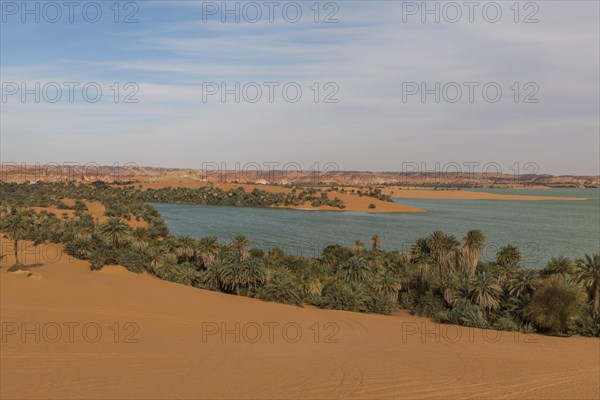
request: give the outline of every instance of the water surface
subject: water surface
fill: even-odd
[[[326,245],[337,243],[349,246],[356,240],[362,240],[367,245],[370,238],[376,234],[381,236],[384,249],[390,250],[395,249],[407,251],[415,240],[436,230],[443,230],[460,238],[470,229],[479,229],[486,235],[488,244],[484,254],[484,259],[493,259],[499,246],[510,243],[518,246],[524,255],[524,264],[534,267],[543,266],[550,257],[561,255],[576,257],[597,251],[600,245],[600,189],[548,189],[540,190],[486,189],[495,193],[589,198],[583,201],[538,201],[394,199],[400,203],[426,209],[428,213],[368,213],[224,207],[170,204],[152,204],[163,216],[172,234],[187,235],[196,238],[213,235],[224,241],[231,240],[237,233],[246,236],[258,247],[268,250],[277,245],[288,253],[309,256],[318,256]]]

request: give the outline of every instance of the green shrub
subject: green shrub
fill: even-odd
[[[488,327],[488,323],[484,317],[481,309],[479,306],[468,303],[464,303],[459,305],[451,310],[444,310],[436,314],[435,319],[439,322],[462,325],[471,327],[482,328]]]
[[[415,295],[413,291],[401,291],[399,294],[399,303],[401,307],[407,309],[411,309],[414,307],[415,303]]]
[[[327,309],[333,309],[360,312],[368,312],[368,302],[370,298],[369,294],[363,285],[354,283],[350,284],[345,283],[338,280],[334,280],[325,285],[322,291],[320,307]]]
[[[499,330],[508,331],[518,331],[520,328],[519,324],[512,318],[509,316],[504,316],[500,318],[493,324],[494,328]]]
[[[589,311],[585,310],[576,321],[574,331],[579,334],[583,336],[596,337],[600,337],[600,318],[593,318]]]
[[[441,311],[447,310],[448,308],[444,299],[442,295],[437,292],[433,290],[429,290],[422,295],[418,297],[415,305],[413,311],[418,315],[430,317],[434,317],[436,315]]]
[[[586,296],[579,286],[559,275],[554,275],[542,281],[534,293],[528,306],[526,312],[529,318],[539,327],[553,333],[566,333],[572,320],[581,313],[586,301]]]
[[[389,315],[393,312],[397,310],[398,304],[392,300],[391,300],[389,296],[379,294],[375,294],[371,296],[367,302],[367,311],[371,313]]]
[[[280,270],[275,272],[267,284],[258,290],[258,298],[267,301],[272,301],[287,304],[300,305],[302,300],[302,295],[289,273],[282,270]]]
[[[143,259],[141,255],[137,252],[133,251],[125,251],[120,253],[117,257],[117,264],[122,266],[133,272],[138,273],[144,272],[146,269],[146,264]]]

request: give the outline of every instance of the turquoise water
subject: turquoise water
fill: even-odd
[[[528,190],[494,189],[494,193],[590,198],[584,201],[522,201],[470,200],[395,199],[397,202],[429,210],[429,213],[363,213],[222,207],[169,204],[153,204],[163,217],[172,233],[176,235],[187,235],[198,238],[213,234],[223,241],[231,240],[237,233],[246,236],[258,247],[268,250],[276,245],[288,253],[307,256],[318,256],[326,245],[337,243],[349,246],[356,240],[362,240],[367,245],[370,238],[376,234],[381,236],[384,248],[388,250],[396,249],[407,251],[417,238],[439,229],[461,238],[469,229],[479,229],[486,235],[488,245],[482,257],[493,260],[498,247],[509,243],[517,246],[524,255],[524,264],[533,267],[543,266],[550,257],[560,255],[580,258],[583,254],[598,251],[600,244],[600,189],[562,189]]]

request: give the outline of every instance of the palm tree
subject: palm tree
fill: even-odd
[[[100,230],[103,237],[114,247],[118,247],[122,244],[126,243],[130,235],[131,227],[117,219],[118,218],[110,217],[107,222],[101,225]]]
[[[518,264],[509,263],[505,263],[497,266],[496,272],[499,284],[502,288],[507,289],[510,284],[510,281],[515,278],[518,273],[521,269]]]
[[[457,306],[459,303],[464,302],[464,287],[465,285],[464,278],[456,274],[450,274],[445,276],[441,277],[440,281],[440,285],[443,289],[443,296],[445,301],[451,306]]]
[[[346,247],[340,246],[342,245],[329,245],[324,248],[322,252],[322,256],[323,264],[329,269],[333,270],[337,270],[340,264],[348,260],[353,254],[351,250]]]
[[[358,255],[363,253],[364,251],[364,247],[365,247],[363,242],[359,240],[357,240],[353,243],[352,247],[352,251],[354,255]]]
[[[163,256],[165,253],[164,249],[159,245],[150,246],[147,253],[150,261],[148,270],[152,272],[160,261],[160,260]]]
[[[191,286],[195,286],[201,278],[201,273],[194,268],[194,266],[188,263],[183,263],[176,269],[175,273],[179,282],[186,285]]]
[[[522,261],[523,257],[521,253],[516,246],[510,244],[505,246],[504,246],[499,249],[496,255],[496,264],[501,265],[516,265]]]
[[[250,254],[248,250],[252,243],[249,239],[242,235],[236,235],[233,240],[229,244],[230,248],[236,250],[240,258],[240,262],[248,258]]]
[[[441,231],[436,231],[426,238],[427,247],[429,248],[432,259],[438,265],[438,274],[445,275],[454,271],[456,263],[456,256],[457,252],[456,247],[461,243],[452,235],[447,235]]]
[[[13,245],[15,258],[15,270],[21,266],[18,256],[18,241],[23,240],[32,227],[31,222],[26,213],[21,212],[13,208],[2,220],[1,226],[8,239],[13,241]]]
[[[223,261],[219,260],[215,262],[210,264],[204,272],[203,270],[201,278],[209,290],[221,290],[222,286],[223,286],[221,282],[220,276],[220,272],[223,267]]]
[[[368,302],[371,297],[367,289],[363,284],[355,283],[348,284],[337,280],[332,280],[323,288],[323,308],[335,309],[359,312],[368,312]]]
[[[315,296],[321,294],[324,284],[322,280],[324,272],[323,269],[322,264],[303,258],[299,258],[298,262],[299,262],[296,272],[299,278],[299,282],[302,293],[306,296]]]
[[[194,258],[196,254],[196,241],[187,235],[183,237],[178,237],[176,241],[175,254],[182,259],[188,261]]]
[[[259,293],[259,298],[268,301],[273,301],[286,304],[300,305],[302,300],[301,294],[289,273],[284,270],[277,270],[266,285],[262,287]]]
[[[459,253],[458,261],[461,272],[467,277],[472,277],[475,273],[476,268],[479,263],[481,251],[485,248],[485,237],[481,231],[477,230],[470,230],[463,238],[463,245]]]
[[[538,278],[538,271],[531,269],[522,269],[508,282],[508,292],[510,296],[514,296],[518,298],[526,298],[530,296],[535,290],[537,285],[536,282]]]
[[[73,228],[73,239],[77,241],[91,241],[93,236],[93,231],[86,227],[78,226],[77,226]]]
[[[164,251],[165,252],[177,256],[177,238],[172,236],[168,236],[163,240],[161,242],[161,246]]]
[[[580,266],[579,277],[584,286],[592,288],[593,303],[592,312],[594,317],[598,317],[600,312],[600,251],[592,255],[585,255],[585,260]]]
[[[469,299],[475,304],[479,305],[482,309],[489,310],[495,310],[500,308],[500,298],[502,291],[502,289],[498,283],[496,278],[484,271],[476,275],[469,284],[468,291]]]
[[[145,250],[148,246],[148,242],[151,238],[147,229],[140,227],[136,227],[131,233],[131,245],[134,249],[138,250]]]
[[[380,275],[374,285],[374,288],[381,294],[388,297],[391,301],[398,301],[398,294],[402,287],[402,283],[401,282],[396,275],[392,270],[387,270],[382,274]]]
[[[340,266],[339,272],[342,278],[342,280],[348,283],[358,283],[365,282],[370,275],[370,270],[367,263],[365,259],[360,257],[354,256]]]
[[[176,257],[172,254],[168,253],[159,256],[154,262],[152,268],[152,272],[157,276],[162,279],[169,280],[175,280],[177,277],[177,273],[176,269],[177,261]]]
[[[429,271],[429,266],[432,260],[430,250],[428,246],[428,242],[426,238],[419,238],[411,247],[411,259],[417,264],[419,271],[419,281],[421,289],[423,289],[425,282],[425,276]]]
[[[562,256],[557,257],[552,257],[545,267],[541,271],[540,273],[542,277],[548,277],[555,274],[571,274],[575,273],[576,265],[572,259]]]
[[[205,267],[206,267],[210,264],[212,264],[219,254],[221,249],[218,238],[214,236],[209,236],[201,239],[198,243],[198,248],[200,256]]]
[[[223,286],[227,289],[236,293],[234,294],[240,295],[241,287],[243,283],[241,273],[241,267],[239,263],[235,262],[225,262],[220,264],[219,273],[219,278]]]
[[[379,251],[381,248],[382,243],[381,241],[381,237],[378,235],[373,235],[369,242],[372,243],[372,251],[375,252]]]
[[[258,286],[263,284],[266,280],[267,274],[261,259],[256,258],[252,258],[247,260],[242,264],[240,274],[240,279],[241,285],[247,289],[248,294],[254,294]]]
[[[301,283],[301,287],[302,291],[305,296],[316,296],[321,294],[324,284],[322,280],[318,275],[313,273],[308,274],[303,276]]]

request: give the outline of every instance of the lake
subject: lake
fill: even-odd
[[[408,251],[416,239],[439,229],[455,235],[460,239],[469,229],[480,229],[487,237],[487,246],[483,254],[484,259],[491,260],[500,246],[510,243],[516,245],[524,255],[524,264],[531,267],[541,267],[553,256],[563,255],[575,258],[597,251],[600,245],[600,189],[548,189],[540,190],[486,189],[485,191],[497,193],[590,198],[584,201],[527,201],[469,200],[394,199],[400,203],[426,209],[429,213],[367,213],[224,207],[172,204],[152,204],[162,215],[173,235],[186,235],[196,238],[213,235],[224,241],[228,241],[238,234],[248,237],[256,247],[268,250],[276,246],[282,248],[286,253],[307,256],[319,256],[325,246],[336,243],[349,246],[356,240],[361,240],[368,246],[368,241],[375,233],[381,236],[384,249]]]

